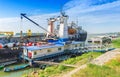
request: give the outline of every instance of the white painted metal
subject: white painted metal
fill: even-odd
[[[65,39],[63,38],[68,38],[68,27],[67,22],[68,16],[61,16],[60,19],[60,26],[59,33],[59,37]]]

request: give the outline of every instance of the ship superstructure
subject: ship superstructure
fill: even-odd
[[[48,21],[48,31],[50,32],[47,32],[47,38],[54,38],[55,36],[59,38],[60,39],[66,40],[77,41],[85,41],[87,37],[87,32],[84,30],[83,30],[81,26],[79,26],[74,22],[73,21],[69,24],[67,21],[69,17],[68,15],[65,15],[65,13],[61,13],[61,15],[56,18],[50,18]],[[56,30],[55,27],[54,23],[57,22],[60,24],[58,25],[57,26]]]

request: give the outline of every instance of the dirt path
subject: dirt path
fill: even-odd
[[[98,65],[102,65],[106,62],[107,62],[113,58],[117,56],[115,55],[120,55],[120,49],[114,49],[116,50],[109,51],[104,54],[103,54],[97,58],[90,62],[90,63]],[[76,68],[68,73],[62,76],[63,77],[72,77],[72,75],[78,71],[87,67],[87,64],[85,64],[81,66]]]
[[[101,65],[102,65],[107,62],[113,58],[117,57],[116,56],[116,55],[120,55],[120,49],[117,49],[107,52],[104,54],[100,56],[91,62],[92,64]]]
[[[85,64],[75,69],[63,76],[61,77],[71,77],[71,75],[82,69],[86,68],[87,66],[87,64]]]

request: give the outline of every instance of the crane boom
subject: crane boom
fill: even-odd
[[[21,15],[21,19],[24,17],[33,23],[40,28],[49,33],[52,33],[50,32],[38,24],[34,21],[27,17],[26,14],[22,13],[19,15]]]

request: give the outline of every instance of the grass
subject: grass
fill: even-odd
[[[89,52],[82,55],[83,56],[79,56],[72,58],[68,59],[64,61],[63,62],[63,63],[68,64],[72,64],[81,65],[87,63],[90,56],[92,55],[94,59],[95,58],[101,55],[103,53],[99,52]]]
[[[81,70],[74,74],[72,77],[120,77],[120,72],[119,74],[120,70],[120,57],[113,59],[106,63],[105,65],[101,66],[90,64],[88,64],[87,68]]]
[[[56,75],[59,75],[67,72],[74,69],[75,68],[70,67],[67,67],[62,65],[58,65],[54,66],[50,66],[41,71],[38,72],[39,77],[56,77]],[[62,62],[62,63],[67,64],[72,64],[79,65],[79,66],[88,62],[88,58],[92,55],[94,59],[95,58],[102,54],[101,52],[89,52],[84,54],[83,55],[72,58],[70,58]],[[32,75],[30,76],[28,77],[35,77]],[[26,77],[28,76],[23,76]]]
[[[112,43],[113,47],[118,48],[120,48],[120,38],[117,39],[113,40],[112,39]]]
[[[106,65],[112,68],[119,67],[120,69],[120,55],[117,56],[117,57],[113,59],[106,63]]]
[[[61,65],[58,65],[54,66],[50,66],[46,68],[43,70],[38,70],[37,73],[38,74],[37,77],[56,77],[54,76],[68,71],[69,71],[73,69],[73,68],[68,67]],[[22,77],[35,77],[37,76],[33,73],[32,73],[28,75],[27,74]]]
[[[65,71],[69,71],[73,69],[73,68],[68,67],[61,65],[57,66],[54,66],[48,67],[41,73],[39,74],[42,74],[46,76],[48,76],[55,77],[53,76],[57,74],[64,73]],[[41,76],[40,75],[40,77],[41,77]]]

